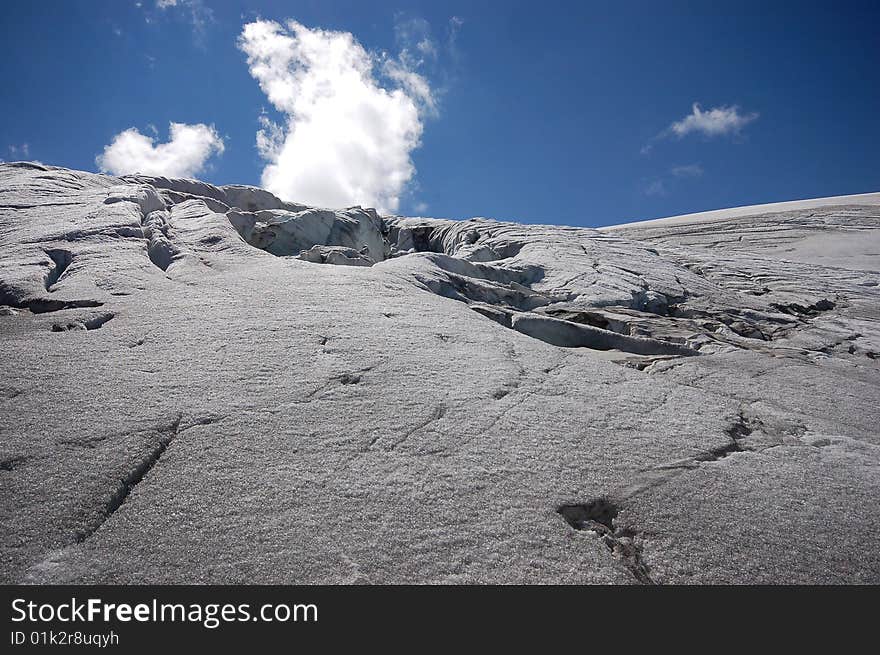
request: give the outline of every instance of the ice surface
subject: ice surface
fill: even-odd
[[[380,216],[366,207],[332,211],[282,201],[264,190],[140,176],[117,178],[32,164],[0,164],[0,503],[4,582],[335,583],[880,583],[880,363],[880,209],[876,194],[596,229]]]

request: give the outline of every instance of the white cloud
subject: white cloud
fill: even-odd
[[[675,166],[670,169],[671,174],[676,177],[683,178],[703,176],[704,170],[699,164],[689,164],[685,165]]]
[[[438,48],[432,36],[430,25],[425,19],[415,17],[405,18],[400,13],[395,18],[395,39],[400,51],[396,58],[391,58],[384,52],[382,56],[382,72],[406,91],[410,96],[418,101],[422,109],[433,115],[437,115],[437,106],[435,92],[422,72],[427,62],[436,63],[439,56]]]
[[[430,38],[424,38],[416,43],[416,49],[424,55],[435,59],[438,55],[436,45]]]
[[[239,48],[246,54],[249,69],[274,108],[285,116],[283,125],[276,124],[264,114],[260,118],[261,128],[257,135],[257,150],[267,162],[262,174],[262,185],[285,199],[327,207],[372,206],[383,212],[397,211],[401,196],[416,173],[410,155],[420,144],[424,114],[437,110],[429,82],[415,70],[411,58],[368,53],[351,33],[308,28],[290,19],[284,26],[274,21],[258,20],[245,25],[239,39]]]
[[[755,112],[740,115],[738,106],[722,106],[703,111],[696,101],[692,106],[692,113],[680,120],[672,123],[669,128],[669,133],[673,134],[680,138],[692,133],[697,132],[709,137],[739,133],[744,126],[758,118],[759,114]]]
[[[166,10],[180,12],[181,16],[191,24],[194,41],[199,47],[203,47],[209,24],[214,22],[213,10],[205,5],[203,0],[156,0],[156,8],[162,11]],[[151,16],[146,15],[145,19],[148,23],[152,22]]]
[[[208,159],[215,154],[221,154],[224,150],[224,142],[213,127],[202,124],[191,125],[171,122],[169,129],[169,140],[165,143],[156,143],[153,137],[142,134],[135,128],[130,128],[116,135],[110,144],[105,147],[103,153],[96,158],[96,162],[102,171],[117,175],[136,173],[174,177],[192,177],[203,169]]]
[[[685,184],[687,184],[686,180],[690,180],[701,177],[705,172],[701,165],[697,163],[672,166],[665,173],[646,180],[642,180],[641,193],[649,197],[664,197],[676,192]]]
[[[434,59],[438,57],[438,48],[432,36],[430,25],[425,19],[417,17],[404,18],[402,14],[398,14],[395,18],[394,30],[397,41],[405,51],[416,50],[424,56]]]
[[[427,79],[422,75],[414,70],[406,59],[395,59],[385,58],[382,69],[386,76],[398,83],[401,88],[405,90],[410,97],[418,102],[421,108],[432,115],[437,115],[438,111],[433,91]]]
[[[265,160],[275,160],[280,155],[284,145],[285,139],[285,133],[283,127],[272,121],[264,110],[259,117],[261,128],[257,133],[256,142],[258,152]]]
[[[644,194],[647,196],[664,196],[669,195],[665,185],[662,180],[657,179],[648,183],[643,190]]]
[[[692,112],[680,120],[674,122],[667,128],[655,136],[639,150],[643,156],[651,153],[656,142],[672,137],[680,139],[692,133],[699,133],[706,137],[715,137],[729,135],[738,135],[744,126],[756,120],[760,114],[756,112],[741,114],[738,106],[720,106],[704,111],[696,101],[692,106]]]
[[[641,191],[645,196],[652,197],[664,197],[678,191],[688,180],[692,180],[703,176],[705,171],[699,163],[672,166],[664,173],[642,181]]]
[[[29,143],[23,143],[19,145],[13,144],[8,146],[8,148],[10,155],[15,156],[19,154],[26,158],[30,156],[29,147]]]

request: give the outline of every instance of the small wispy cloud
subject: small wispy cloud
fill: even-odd
[[[200,47],[204,47],[208,28],[210,24],[214,22],[213,10],[205,4],[203,0],[156,0],[155,8],[161,12],[175,12],[182,18],[190,23],[195,44]],[[145,17],[146,22],[151,23],[153,18],[147,13]],[[135,5],[140,7],[143,5]]]
[[[460,56],[457,46],[457,38],[463,24],[463,20],[454,15],[439,29],[435,31],[429,22],[423,18],[409,15],[399,11],[394,18],[394,29],[397,54],[392,58],[386,51],[380,55],[391,63],[383,72],[419,95],[424,95],[424,89],[413,88],[406,79],[401,79],[395,68],[402,68],[407,71],[416,72],[423,78],[431,80],[431,91],[430,98],[425,97],[423,104],[432,110],[436,110],[440,100],[450,87]]]
[[[661,174],[642,181],[640,192],[644,195],[650,197],[664,197],[672,194],[687,182],[703,176],[705,172],[702,166],[698,163],[673,166]]]
[[[424,18],[416,17],[405,17],[399,13],[395,19],[394,31],[397,42],[406,50],[414,50],[426,57],[434,58],[438,57],[438,47],[432,35],[430,24]]]
[[[30,147],[28,143],[24,143],[20,144],[12,144],[8,146],[9,154],[14,157],[21,156],[26,158],[30,156]]]
[[[641,150],[641,154],[647,154],[651,152],[656,142],[669,138],[681,139],[691,134],[700,134],[706,138],[739,135],[744,127],[759,117],[759,112],[742,113],[737,105],[715,107],[704,111],[698,102],[693,102],[691,113],[679,120],[675,121],[649,141]]]
[[[447,90],[442,86],[428,82],[428,78],[436,79],[442,70],[441,59],[447,55],[451,42],[447,39],[446,44],[436,38],[429,22],[421,17],[408,16],[400,12],[395,15],[394,22],[395,40],[398,52],[394,57],[386,52],[379,53],[379,57],[382,61],[382,73],[395,82],[420,103],[421,109],[435,116],[439,113],[439,97]]]
[[[133,127],[118,133],[96,158],[96,162],[101,171],[117,175],[140,173],[173,177],[191,177],[203,170],[208,160],[214,155],[223,154],[224,142],[213,127],[201,123],[192,125],[171,122],[169,128],[169,141],[157,144],[155,138],[141,133]],[[156,134],[156,128],[151,125],[149,129]]]
[[[460,53],[458,47],[458,36],[462,27],[464,24],[464,20],[457,16],[453,16],[448,20],[446,35],[446,48],[452,60],[457,62],[460,58]]]
[[[670,170],[670,173],[674,176],[680,178],[699,177],[704,174],[704,169],[698,164],[690,164],[686,165],[673,166]]]
[[[663,181],[659,179],[654,179],[645,184],[643,188],[643,194],[650,197],[653,196],[664,196],[668,195],[668,191]]]

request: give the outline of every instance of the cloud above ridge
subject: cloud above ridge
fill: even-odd
[[[140,173],[173,177],[192,177],[203,170],[211,156],[222,154],[224,150],[224,144],[214,127],[199,123],[193,125],[171,122],[169,126],[169,140],[164,143],[156,143],[156,138],[140,133],[134,126],[116,135],[109,145],[105,146],[103,153],[96,157],[96,162],[101,171],[117,175]]]
[[[757,119],[760,114],[756,112],[741,114],[737,106],[721,106],[704,111],[696,101],[692,106],[692,112],[680,120],[672,123],[669,128],[669,132],[680,138],[692,133],[700,133],[708,137],[736,134],[747,124]]]
[[[419,145],[426,115],[436,114],[436,102],[430,83],[417,69],[421,62],[410,54],[396,58],[368,52],[351,33],[309,28],[291,19],[284,24],[261,19],[244,25],[237,45],[246,54],[249,70],[274,108],[284,116],[280,125],[264,113],[260,118],[261,127],[257,135],[257,150],[267,163],[262,173],[262,186],[285,199],[326,207],[371,206],[382,212],[394,212],[416,171],[410,155]]]
[[[693,102],[691,113],[677,121],[651,139],[641,150],[641,154],[645,155],[652,151],[655,143],[661,140],[669,138],[681,139],[690,134],[697,133],[707,138],[739,135],[744,127],[759,117],[759,112],[741,113],[738,106],[720,106],[704,111],[698,102]]]

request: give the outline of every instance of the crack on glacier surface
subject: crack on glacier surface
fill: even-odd
[[[70,251],[61,249],[50,249],[45,251],[46,255],[52,260],[53,266],[46,275],[44,283],[47,291],[52,292],[52,286],[58,282],[72,262],[73,256]]]
[[[52,323],[51,332],[62,332],[82,330],[88,331],[98,329],[102,327],[115,317],[115,313],[109,312],[104,313],[93,316],[70,321],[66,323],[60,322]]]
[[[152,446],[147,454],[139,461],[122,477],[106,502],[97,520],[77,531],[75,535],[75,541],[80,544],[90,537],[123,505],[134,489],[145,477],[159,461],[161,457],[173,440],[179,434],[182,417],[178,416],[172,423],[159,429],[157,442]]]
[[[18,468],[20,464],[24,463],[28,458],[24,456],[15,456],[4,459],[0,462],[0,470],[10,472]]]
[[[647,585],[656,585],[650,574],[650,570],[644,561],[642,555],[642,547],[636,543],[639,533],[627,528],[620,528],[615,525],[620,511],[614,502],[602,497],[578,504],[567,504],[557,507],[557,512],[574,530],[593,532],[612,554],[615,559],[620,562],[639,583]]]
[[[180,249],[171,242],[169,235],[168,212],[164,210],[154,210],[143,217],[142,224],[143,234],[147,242],[147,250],[149,259],[156,267],[165,272],[171,264],[182,256]]]

